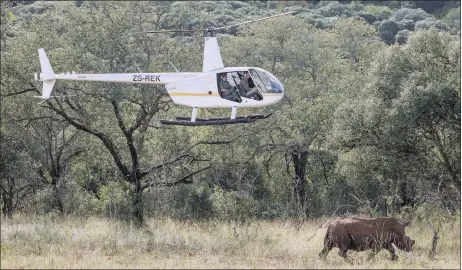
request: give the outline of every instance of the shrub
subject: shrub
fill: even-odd
[[[364,6],[358,1],[353,1],[347,6],[353,11],[360,11],[364,10]]]
[[[246,7],[251,6],[249,4],[241,1],[231,1],[230,4],[231,5],[233,9],[238,9],[244,7]]]
[[[389,7],[383,6],[371,5],[368,5],[364,6],[364,12],[375,15],[380,20],[385,20],[390,18],[393,13],[393,12]]]
[[[216,217],[222,220],[242,221],[250,217],[255,216],[256,208],[256,202],[247,194],[243,192],[237,191],[225,192],[217,186],[213,191],[211,198],[212,203],[214,212]]]
[[[436,20],[432,18],[427,18],[427,19],[420,21],[417,22],[414,27],[416,29],[414,30],[429,29],[433,27],[439,30],[448,30],[448,28],[445,24],[438,20]]]
[[[351,12],[348,7],[349,6],[343,5],[335,1],[331,1],[327,6],[319,8],[318,11],[321,12],[322,15],[326,17],[340,16],[343,14],[348,11],[351,13]]]
[[[460,30],[461,20],[461,9],[459,6],[458,8],[452,9],[443,17],[442,21],[448,25],[448,26],[457,30]]]
[[[414,21],[415,22],[426,19],[427,18],[431,16],[431,15],[427,13],[423,10],[422,9],[418,9],[402,8],[394,13],[391,20],[396,21],[394,22],[399,22],[405,19]]]
[[[102,186],[99,191],[100,201],[100,207],[106,216],[112,219],[129,220],[131,217],[131,210],[132,206],[130,194],[130,189],[129,184],[124,181],[113,181],[106,186]]]
[[[172,206],[166,214],[178,219],[196,219],[207,218],[211,217],[213,213],[212,204],[210,200],[211,192],[207,186],[201,186],[197,187],[193,185],[186,186],[181,186],[176,189],[172,198]]]
[[[408,30],[403,30],[398,32],[395,39],[397,43],[401,45],[407,43],[408,38],[411,32]]]
[[[395,39],[395,36],[398,31],[398,27],[396,23],[394,21],[390,20],[385,20],[379,25],[378,30],[381,38],[385,43],[389,45],[394,43]]]
[[[89,193],[84,189],[71,180],[66,186],[66,191],[63,196],[63,205],[65,213],[69,215],[84,217],[86,218],[93,215],[98,214],[101,210],[99,206],[98,199],[94,196]]]
[[[358,15],[359,16],[365,19],[369,24],[373,24],[377,19],[378,18],[374,15],[369,13],[363,12],[359,12]]]
[[[399,30],[407,30],[414,31],[415,22],[411,20],[409,20],[405,19],[397,23]]]

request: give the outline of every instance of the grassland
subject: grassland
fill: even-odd
[[[407,229],[407,234],[416,240],[413,252],[409,253],[398,251],[399,260],[390,262],[388,251],[382,250],[372,261],[367,261],[368,252],[350,252],[351,264],[345,262],[337,253],[338,249],[334,248],[329,254],[326,261],[319,260],[318,254],[322,248],[325,228],[318,228],[322,220],[304,223],[298,232],[289,222],[254,221],[244,224],[213,221],[195,222],[186,222],[169,219],[149,219],[145,229],[138,229],[126,223],[99,218],[79,219],[63,219],[36,216],[16,217],[12,220],[1,219],[1,269],[12,268],[18,269],[29,268],[180,268],[309,268],[380,268],[413,268],[460,268],[460,219],[444,223],[440,233],[435,261],[427,257],[431,244],[432,233],[425,223],[413,222]]]

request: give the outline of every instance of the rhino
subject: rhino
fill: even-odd
[[[341,257],[345,258],[348,250],[362,251],[367,250],[374,250],[370,257],[371,258],[381,250],[385,248],[391,253],[391,260],[395,260],[399,257],[395,253],[392,243],[396,245],[399,249],[410,252],[415,241],[405,235],[405,228],[410,222],[402,222],[393,217],[363,218],[353,217],[339,220],[328,226],[324,240],[324,246],[319,255],[322,259],[325,259],[330,250],[336,246],[340,249],[338,253]]]

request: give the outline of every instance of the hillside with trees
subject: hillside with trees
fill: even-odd
[[[305,220],[348,213],[389,216],[398,215],[415,217],[436,205],[445,216],[460,213],[460,2],[452,1],[216,1],[137,2],[83,1],[52,2],[41,1],[1,1],[1,194],[3,215],[12,218],[15,213],[56,214],[63,216],[97,216],[130,221],[142,226],[146,218],[163,216],[192,220],[212,219],[225,220]],[[56,82],[53,94],[61,97],[43,101],[32,98],[42,90],[32,74],[40,71],[37,48],[45,48],[55,72],[99,73],[148,72],[174,72],[171,62],[182,72],[202,70],[203,33],[139,34],[143,31],[167,29],[195,29],[224,26],[272,15],[291,10],[297,11],[291,15],[229,29],[217,35],[225,66],[253,66],[265,69],[276,75],[284,85],[288,98],[276,105],[252,111],[252,113],[274,113],[270,118],[247,124],[205,127],[162,126],[158,121],[190,114],[190,109],[173,104],[164,88],[148,85],[105,83]],[[221,116],[230,112],[223,110],[208,110],[209,115]]]

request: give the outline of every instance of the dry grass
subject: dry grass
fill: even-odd
[[[432,233],[425,224],[412,223],[407,232],[416,242],[414,251],[410,254],[398,250],[399,261],[390,261],[388,252],[383,250],[372,261],[366,261],[368,252],[349,252],[353,263],[349,264],[339,257],[335,247],[329,254],[326,261],[320,261],[318,254],[322,248],[325,228],[316,230],[320,223],[305,223],[298,232],[289,223],[279,222],[255,221],[249,224],[243,225],[213,221],[188,223],[169,219],[149,220],[147,229],[141,230],[121,222],[92,218],[87,220],[71,219],[63,220],[40,217],[20,217],[13,220],[2,220],[1,229],[1,268],[173,268],[356,268],[413,268],[460,268],[460,220],[446,223],[441,230],[436,259],[431,261],[427,255],[431,245]]]

